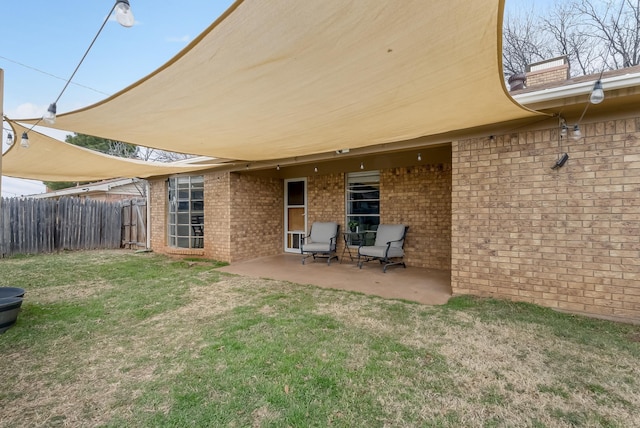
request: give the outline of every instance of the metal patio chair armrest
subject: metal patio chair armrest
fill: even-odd
[[[311,235],[309,233],[308,235],[304,235],[300,236],[301,244],[304,244],[308,237],[309,239]]]
[[[395,242],[400,242],[404,241],[405,237],[403,235],[403,238],[396,240],[388,241],[386,244],[386,245],[385,257],[388,257],[389,251],[391,247],[391,244]]]

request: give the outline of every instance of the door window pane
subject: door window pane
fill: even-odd
[[[304,205],[305,196],[304,193],[305,181],[292,181],[288,183],[288,205],[300,205],[300,206]]]

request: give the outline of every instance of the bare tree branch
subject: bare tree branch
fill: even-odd
[[[539,37],[540,33],[537,28],[536,19],[533,12],[519,14],[515,16],[509,16],[504,20],[503,37],[503,66],[505,75],[517,74],[525,71],[527,65],[531,63],[546,59],[549,53],[543,40]]]
[[[581,17],[572,4],[564,3],[556,3],[549,13],[547,17],[541,17],[540,30],[550,35],[549,42],[551,48],[555,55],[553,56],[566,55],[569,59],[572,76],[595,73],[598,69],[595,65],[598,52],[598,43],[589,34],[585,26],[581,24]]]
[[[173,152],[139,146],[138,145],[136,156],[139,159],[147,161],[166,162],[174,162],[180,160],[188,159],[194,157],[194,155]]]
[[[528,64],[561,55],[568,55],[572,76],[592,74],[608,69],[617,69],[640,64],[640,0],[575,0],[568,2],[556,0],[552,8],[538,13],[533,8],[524,15],[520,12],[505,15],[503,33],[503,69],[505,76],[523,71]]]

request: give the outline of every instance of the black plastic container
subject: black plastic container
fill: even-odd
[[[6,297],[4,298],[0,298],[0,334],[4,333],[8,329],[15,324],[22,304],[23,299],[20,297]]]
[[[25,291],[24,289],[16,287],[0,287],[0,299],[4,298],[17,297],[24,297]]]

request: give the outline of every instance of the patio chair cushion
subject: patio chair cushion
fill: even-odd
[[[359,254],[363,256],[380,258],[384,258],[386,257],[390,258],[399,257],[403,257],[404,253],[403,249],[393,246],[393,243],[390,247],[387,255],[387,245],[386,245],[363,246],[359,248]]]
[[[402,249],[404,243],[403,236],[405,232],[405,225],[399,224],[382,224],[378,227],[375,241],[374,246],[382,246],[386,248],[388,242],[393,241],[398,241],[391,243],[391,248],[397,248]],[[390,257],[400,257],[398,256],[391,256],[390,253]]]
[[[359,249],[359,254],[363,256],[381,258],[388,258],[403,257],[404,253],[403,246],[404,240],[402,239],[405,232],[405,225],[399,224],[382,224],[378,227],[374,244],[371,246],[361,246]],[[389,248],[387,253],[387,242],[391,242]]]
[[[303,237],[300,249],[302,256],[302,265],[307,257],[313,257],[314,261],[317,257],[326,258],[329,265],[333,258],[338,259],[336,252],[337,237],[339,229],[339,225],[335,222],[314,222],[311,228],[311,231],[308,237]]]
[[[401,265],[406,268],[406,265],[403,260],[404,254],[403,246],[405,237],[408,227],[402,224],[382,224],[378,226],[374,245],[370,246],[366,245],[361,245],[358,249],[358,266],[361,269],[364,262],[375,260],[379,260],[383,265],[383,272],[386,272],[387,266],[397,265]]]
[[[338,225],[336,222],[314,222],[312,226],[309,241],[304,244],[304,251],[328,251],[334,249],[336,244]],[[316,244],[325,244],[324,246],[318,249],[312,248]],[[330,249],[329,245],[333,245]]]
[[[311,243],[303,244],[302,249],[303,252],[327,252],[331,251],[335,249],[335,243],[333,244],[328,242],[326,243],[319,243],[313,242]]]

